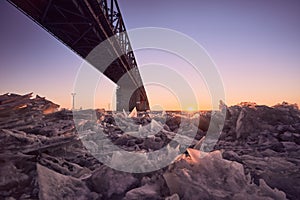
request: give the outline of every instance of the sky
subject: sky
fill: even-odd
[[[229,105],[233,105],[243,101],[250,101],[260,104],[273,105],[284,101],[300,104],[300,6],[300,2],[296,0],[256,0],[250,1],[242,0],[216,1],[192,0],[188,1],[170,0],[132,0],[128,1],[118,0],[127,30],[145,27],[160,27],[176,30],[192,38],[204,48],[214,62],[222,78],[226,97],[225,101]],[[83,60],[20,12],[15,8],[5,1],[0,1],[0,56],[1,60],[0,85],[0,93],[12,92],[22,94],[31,92],[44,96],[66,108],[71,108],[71,94],[76,76]],[[179,60],[165,52],[147,51],[135,52],[139,67],[152,63],[161,63],[170,67],[187,79],[193,79],[192,74],[187,73],[184,62]],[[150,83],[146,88],[151,105],[168,110],[177,110],[180,106],[175,93],[166,88]],[[115,84],[102,75],[95,96],[96,102],[94,107],[114,108],[114,102]],[[189,82],[199,102],[201,109],[209,109],[211,105],[210,94],[203,79]],[[196,106],[188,102],[181,108],[188,109]],[[146,78],[145,70],[141,67],[141,76]],[[85,105],[75,105],[80,108]]]

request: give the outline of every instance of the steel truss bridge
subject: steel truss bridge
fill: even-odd
[[[117,0],[6,0],[25,14],[81,57],[85,59],[92,50],[102,42],[115,35],[120,35],[120,37],[114,37],[116,41],[110,45],[113,45],[107,51],[112,49],[117,58],[104,70],[93,65],[100,71],[115,83],[119,84],[117,92],[117,110],[132,110],[135,106],[139,111],[149,110],[149,104],[145,89],[140,75],[134,54],[131,49],[130,42],[127,34],[123,34],[126,30]],[[126,74],[129,74],[128,78],[120,83],[117,82]],[[128,91],[134,91],[129,94]]]

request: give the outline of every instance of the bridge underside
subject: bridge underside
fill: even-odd
[[[62,0],[7,0],[41,26],[47,31],[67,46],[77,54],[86,59],[91,51],[102,42],[114,35],[126,31],[118,5],[116,0],[109,1],[107,0],[70,0],[66,1]],[[119,85],[117,92],[117,110],[132,110],[135,106],[139,110],[149,110],[149,105],[145,89],[142,82],[134,55],[131,49],[130,42],[126,34],[123,34],[122,37],[117,38],[112,47],[107,50],[111,54],[117,55],[115,60],[108,67],[98,66],[88,59],[91,64],[115,83]],[[124,83],[120,83],[120,79],[126,74],[129,74]],[[136,73],[131,73],[133,71]]]

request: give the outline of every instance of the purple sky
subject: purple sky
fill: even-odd
[[[176,30],[190,36],[206,49],[218,67],[224,83],[227,103],[231,105],[243,101],[254,101],[260,104],[272,105],[284,101],[300,104],[300,20],[300,1],[259,0],[253,1],[208,1],[196,0],[190,1],[168,0],[132,0],[128,1],[119,0],[120,6],[127,29],[151,26],[168,28]],[[0,22],[1,26],[0,49],[1,56],[0,93],[10,92],[25,93],[32,91],[55,101],[65,107],[71,108],[71,93],[77,71],[81,63],[81,59],[66,47],[5,1],[0,1]],[[159,97],[154,95],[154,89],[149,89],[151,102],[160,102]],[[110,102],[111,96],[109,95],[96,106],[106,107]],[[137,52],[137,59],[139,63],[143,63],[150,58]],[[112,91],[115,86],[104,79],[101,83],[106,85]],[[181,70],[179,66],[174,66]]]

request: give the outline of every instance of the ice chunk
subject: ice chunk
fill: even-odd
[[[125,118],[129,116],[128,115],[124,109],[123,110],[123,114]]]
[[[134,118],[132,117],[136,118],[138,115],[138,113],[136,107],[135,107],[128,116],[130,118]]]
[[[249,176],[245,176],[244,172],[243,165],[239,163],[226,160],[222,158],[220,151],[217,151],[206,153],[193,149],[188,149],[188,152],[191,158],[183,156],[174,163],[163,175],[169,188],[171,194],[177,193],[181,199],[199,199],[199,195],[203,199],[282,199],[286,199],[285,193],[276,189],[270,188],[262,179],[259,186],[251,183]],[[182,187],[183,185],[189,187]]]
[[[151,130],[152,132],[156,132],[157,133],[163,129],[163,125],[159,122],[153,119],[152,118],[151,122],[150,126],[151,124]]]

